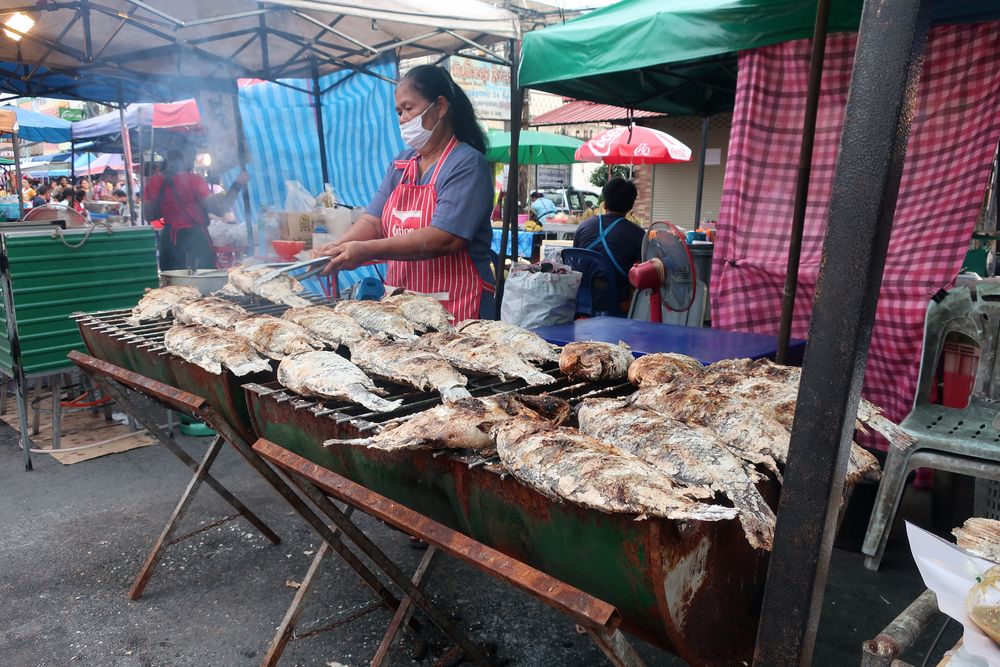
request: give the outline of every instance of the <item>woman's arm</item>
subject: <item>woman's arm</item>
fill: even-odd
[[[329,255],[331,259],[323,273],[328,273],[340,270],[350,270],[372,260],[386,260],[407,261],[424,260],[455,253],[466,248],[468,242],[462,238],[434,227],[425,227],[399,237],[364,240],[343,239],[322,248],[317,255]]]
[[[381,223],[380,219],[368,213],[364,213],[348,230],[336,240],[314,249],[312,253],[313,258],[329,255],[339,246],[345,243],[355,241],[368,241],[381,238]]]
[[[210,194],[210,189],[208,195],[202,198],[202,202],[203,206],[208,213],[221,217],[230,211],[240,191],[245,187],[249,180],[249,175],[246,171],[242,171],[229,189],[223,194],[216,195]],[[205,185],[207,189],[207,182]]]

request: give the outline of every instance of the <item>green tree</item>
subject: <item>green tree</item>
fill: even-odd
[[[590,183],[599,188],[603,187],[609,179],[608,174],[609,165],[601,164],[597,168],[590,176]],[[612,165],[612,177],[616,177],[629,178],[629,165]]]

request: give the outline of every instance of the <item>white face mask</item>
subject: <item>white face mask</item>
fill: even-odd
[[[409,146],[417,150],[424,148],[429,141],[434,130],[440,122],[440,118],[433,128],[429,129],[424,128],[422,122],[423,116],[436,104],[432,102],[423,112],[408,121],[400,124],[400,130],[403,141]]]

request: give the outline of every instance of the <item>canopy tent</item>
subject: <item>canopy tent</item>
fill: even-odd
[[[102,174],[108,167],[117,171],[123,171],[125,168],[125,162],[123,156],[119,154],[102,153],[100,154],[87,154],[78,156],[74,162],[73,170],[76,176],[96,176]]]
[[[201,119],[196,101],[192,99],[171,103],[136,103],[127,105],[125,111],[125,124],[130,129],[170,129],[199,127]],[[117,110],[108,113],[72,123],[72,139],[76,141],[120,134],[122,130],[121,118]]]
[[[23,141],[34,142],[61,143],[71,141],[71,123],[61,119],[52,117],[19,107],[7,105],[0,108],[3,110],[14,111],[17,117],[18,127],[18,138]]]
[[[730,110],[734,102],[736,83],[736,54],[740,51],[813,36],[817,0],[625,0],[563,23],[524,35],[519,74],[519,85],[575,98],[678,115],[707,115]],[[934,5],[934,20],[938,23],[978,22],[1000,17],[1000,8],[994,0],[957,0]],[[854,31],[858,27],[862,0],[844,0],[832,3],[829,20],[829,32]]]
[[[177,0],[162,8],[137,0],[110,0],[100,3],[71,0],[57,3],[41,3],[23,9],[37,22],[26,33],[6,28],[21,38],[0,41],[0,89],[16,94],[119,102],[172,101],[195,96],[199,90],[223,90],[239,77],[277,81],[294,77],[314,78],[340,69],[379,76],[368,64],[389,53],[401,58],[451,53],[472,47],[481,49],[480,59],[506,64],[510,62],[489,49],[491,43],[520,36],[517,17],[509,11],[471,0],[456,4],[442,0],[370,0],[362,5],[322,0],[273,0],[264,4],[248,0],[219,0],[210,4],[192,0]]]
[[[582,140],[556,133],[536,131],[521,131],[518,148],[518,163],[546,165],[569,164],[576,162],[574,152],[583,144]],[[487,137],[488,145],[486,160],[490,162],[509,163],[511,158],[511,132],[490,132]]]

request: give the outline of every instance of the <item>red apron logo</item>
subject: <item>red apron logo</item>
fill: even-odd
[[[390,230],[390,236],[395,237],[401,236],[409,233],[421,227],[422,210],[396,210],[394,209],[391,214],[393,221]]]

